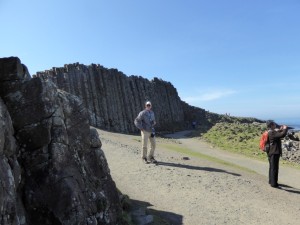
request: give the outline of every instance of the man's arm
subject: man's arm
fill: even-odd
[[[153,122],[152,126],[155,126],[156,124],[155,116],[153,110],[152,113]]]
[[[134,122],[135,125],[138,129],[143,130],[142,123],[142,117],[143,113],[141,111],[136,118]]]
[[[282,138],[286,136],[287,132],[287,126],[283,125],[280,129],[279,131],[275,132],[274,131],[273,137],[276,138]]]

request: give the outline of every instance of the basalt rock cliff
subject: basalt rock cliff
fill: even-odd
[[[0,59],[0,224],[10,225],[23,224],[38,225],[45,224],[59,225],[92,224],[126,224],[122,218],[122,212],[116,187],[111,177],[108,165],[101,147],[101,142],[95,129],[90,129],[88,112],[80,99],[75,96],[57,88],[55,84],[49,80],[37,77],[31,78],[26,67],[22,64],[18,58],[12,57]],[[90,102],[94,96],[89,96]]]
[[[61,68],[55,68],[42,72],[38,72],[36,76],[52,80],[60,89],[73,94],[81,98],[89,113],[90,124],[96,127],[108,130],[125,133],[135,133],[137,130],[133,122],[138,113],[144,108],[144,104],[148,99],[152,102],[157,124],[156,131],[175,131],[189,128],[192,122],[195,121],[203,126],[222,120],[222,116],[218,114],[210,113],[203,109],[191,106],[181,100],[178,95],[176,88],[170,83],[157,78],[150,81],[140,76],[127,76],[116,69],[108,69],[100,65],[92,64],[87,66],[77,63],[73,64],[68,64]]]

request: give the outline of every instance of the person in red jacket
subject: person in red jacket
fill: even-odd
[[[269,167],[269,183],[272,187],[277,188],[279,187],[278,182],[279,162],[280,156],[282,155],[281,138],[285,137],[287,133],[287,126],[285,125],[282,126],[278,129],[276,129],[277,125],[274,121],[270,120],[268,121],[267,122],[267,126],[269,130],[268,132],[269,136],[270,149],[268,153]]]

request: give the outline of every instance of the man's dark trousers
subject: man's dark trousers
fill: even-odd
[[[269,184],[273,187],[279,186],[278,185],[278,179],[279,165],[279,161],[280,155],[278,154],[273,154],[269,156],[268,155],[269,163]]]

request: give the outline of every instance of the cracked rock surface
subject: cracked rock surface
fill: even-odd
[[[120,224],[126,224],[122,219],[122,212],[116,187],[111,177],[109,169],[97,132],[89,126],[89,119],[87,111],[78,97],[58,89],[54,83],[49,80],[39,77],[31,78],[25,65],[21,64],[20,60],[14,57],[0,59],[0,186],[0,224],[30,224],[34,225],[47,224],[109,224],[113,225]]]

